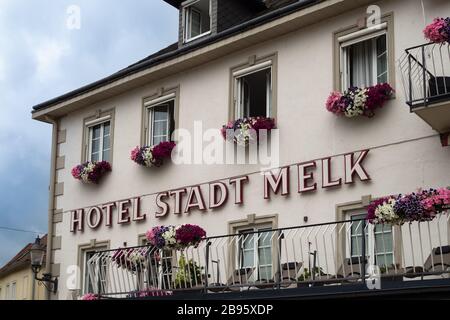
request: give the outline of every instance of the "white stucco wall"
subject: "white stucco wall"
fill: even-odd
[[[67,141],[60,146],[60,154],[66,157],[66,168],[58,172],[58,182],[64,182],[64,196],[57,198],[57,208],[64,209],[64,221],[56,226],[56,236],[62,236],[62,251],[56,251],[54,263],[61,264],[60,298],[67,297],[65,269],[77,263],[78,245],[88,243],[93,239],[100,241],[110,240],[113,248],[122,246],[124,242],[131,246],[137,244],[138,236],[155,225],[191,223],[203,226],[210,235],[227,234],[229,221],[243,219],[249,214],[265,215],[278,213],[280,227],[303,225],[303,216],[308,216],[310,224],[336,220],[336,205],[361,199],[364,195],[380,196],[413,191],[418,188],[450,186],[450,148],[442,148],[436,134],[426,123],[410,112],[406,104],[398,69],[395,70],[396,97],[371,119],[362,118],[354,119],[338,118],[326,111],[324,104],[333,86],[333,32],[354,24],[364,13],[365,7],[310,26],[276,39],[241,51],[170,78],[155,82],[64,117],[61,121],[61,129],[67,130]],[[291,193],[289,197],[275,196],[269,201],[263,199],[263,177],[253,173],[245,190],[245,205],[236,207],[232,200],[224,207],[213,212],[194,212],[189,215],[169,216],[163,220],[157,219],[150,213],[145,223],[120,226],[116,224],[111,228],[102,227],[96,231],[89,230],[75,235],[69,232],[70,210],[163,191],[254,172],[257,166],[177,166],[170,164],[158,169],[141,168],[130,160],[130,151],[141,142],[142,98],[153,94],[162,87],[180,86],[180,102],[179,127],[193,131],[194,120],[202,120],[204,128],[219,128],[228,121],[230,67],[247,62],[250,55],[263,56],[278,53],[278,108],[277,121],[281,137],[280,162],[281,166],[364,149],[372,149],[364,165],[373,180],[328,190],[320,189],[316,192],[305,195],[297,195],[297,168],[291,167]],[[85,185],[73,179],[69,170],[81,161],[83,119],[93,114],[99,109],[106,110],[113,107],[115,111],[113,170],[98,186]],[[378,2],[383,13],[394,12],[395,60],[399,58],[406,48],[424,43],[422,32],[424,26],[420,1],[399,0]],[[449,1],[426,1],[427,23],[436,16],[449,15],[450,7]],[[333,169],[337,178],[342,176],[343,158],[337,157]],[[156,210],[154,195],[145,198],[142,208]],[[316,182],[320,184],[320,166],[316,174]],[[205,199],[209,195],[205,187]]]

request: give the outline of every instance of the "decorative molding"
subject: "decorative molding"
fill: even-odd
[[[60,275],[61,265],[59,264],[51,264],[51,273],[53,277],[60,277]]]
[[[64,195],[64,183],[62,182],[60,183],[55,184],[55,198],[56,196],[60,196]]]
[[[59,156],[58,158],[57,156],[56,163],[56,170],[61,170],[65,168],[65,156]]]
[[[61,130],[58,132],[57,139],[57,143],[60,144],[61,144],[66,142],[67,132],[66,130]]]
[[[52,240],[52,250],[54,251],[63,249],[62,248],[62,237],[60,236],[54,236]]]

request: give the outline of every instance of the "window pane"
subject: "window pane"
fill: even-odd
[[[91,151],[92,153],[96,153],[100,151],[100,139],[95,139],[91,141],[92,146]]]
[[[102,161],[105,161],[110,162],[110,150],[108,149],[109,150],[104,150],[103,153],[102,157]]]
[[[259,264],[262,265],[270,265],[272,262],[272,251],[270,247],[268,248],[260,248],[259,251]]]
[[[106,122],[104,125],[104,136],[106,136],[110,135],[110,122]]]
[[[190,25],[191,32],[190,37],[192,38],[197,36],[201,34],[201,14],[197,11],[193,9],[190,10],[191,16],[191,27]]]
[[[390,267],[394,265],[394,262],[393,255],[391,252],[390,254],[386,254],[376,255],[376,261],[377,265],[381,267],[385,266],[386,267]]]
[[[101,130],[101,125],[97,125],[91,128],[91,129],[93,133],[92,136],[93,139],[97,139],[100,138]]]
[[[168,105],[164,105],[162,106],[158,106],[153,108],[154,116],[154,121],[166,120],[167,122],[168,116]]]
[[[91,160],[89,161],[95,162],[100,161],[100,153],[99,152],[97,153],[93,153],[91,156]]]
[[[153,133],[155,137],[162,136],[166,136],[167,134],[168,125],[167,121],[158,121],[160,122],[155,122],[154,125]]]
[[[270,280],[273,278],[272,275],[272,267],[270,266],[260,266],[259,269],[259,279],[262,280]]]
[[[386,35],[382,35],[376,39],[377,53],[377,83],[383,83],[387,82],[387,74],[388,76],[387,67],[387,48]]]

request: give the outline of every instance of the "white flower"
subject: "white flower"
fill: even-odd
[[[393,223],[400,218],[395,214],[394,208],[396,201],[396,200],[391,198],[386,202],[382,203],[384,204],[378,206],[375,211],[375,215],[377,219],[376,219],[378,223]]]

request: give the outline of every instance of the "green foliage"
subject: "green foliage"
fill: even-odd
[[[178,270],[175,277],[174,281],[174,285],[176,289],[184,289],[201,284],[201,272],[203,268],[199,267],[197,263],[192,260],[187,261],[184,255],[181,255],[178,264]]]
[[[308,268],[304,268],[303,273],[299,276],[298,280],[299,282],[303,282],[308,280],[312,280],[314,273],[314,277],[325,276],[326,274],[324,273],[322,268],[316,267],[312,269],[312,273]]]

